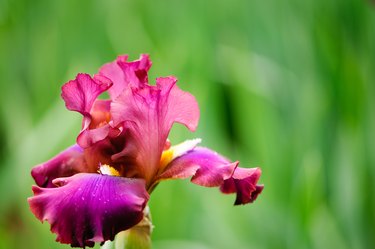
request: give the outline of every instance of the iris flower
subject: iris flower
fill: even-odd
[[[121,231],[132,228],[145,219],[145,212],[150,193],[163,180],[190,178],[193,183],[207,187],[218,187],[225,194],[236,193],[235,205],[252,203],[262,191],[263,186],[257,184],[262,171],[258,168],[240,168],[237,162],[233,162],[206,147],[199,147],[200,139],[191,140],[172,146],[168,138],[172,126],[175,122],[183,124],[192,132],[197,128],[199,117],[199,109],[196,99],[190,93],[182,91],[176,84],[176,77],[161,77],[156,79],[156,85],[148,85],[148,70],[152,66],[148,55],[141,55],[138,60],[130,61],[126,56],[119,56],[114,62],[103,65],[100,69],[99,73],[92,77],[87,74],[78,74],[75,79],[68,82],[62,87],[62,97],[68,110],[79,112],[83,116],[82,127],[75,144],[65,150],[50,160],[34,167],[31,172],[37,186],[32,187],[34,195],[28,199],[31,211],[41,221],[47,221],[51,226],[51,231],[57,235],[56,241],[76,247],[93,247],[96,242],[102,243],[113,238]],[[99,95],[107,91],[110,99],[98,99]]]

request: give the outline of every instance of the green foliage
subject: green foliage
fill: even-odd
[[[128,53],[134,60],[142,53],[149,53],[154,64],[149,79],[172,74],[179,78],[180,87],[191,92],[196,96],[201,108],[201,121],[197,132],[192,135],[177,125],[171,135],[172,142],[180,142],[186,138],[203,137],[203,145],[211,147],[235,160],[240,160],[243,167],[261,166],[263,171],[261,182],[265,184],[265,191],[253,205],[233,207],[234,196],[222,196],[216,189],[208,189],[193,185],[186,181],[170,181],[160,184],[152,196],[150,205],[155,227],[152,238],[156,249],[181,248],[213,248],[217,249],[238,248],[299,248],[303,249],[342,248],[375,248],[375,69],[375,6],[369,1],[330,1],[316,0],[298,1],[196,0],[184,1],[162,0],[158,1],[76,0],[53,1],[1,0],[0,5],[0,151],[0,248],[70,248],[54,242],[55,235],[49,233],[49,224],[40,225],[29,210],[26,199],[31,193],[32,179],[29,172],[33,166],[50,158],[64,148],[73,143],[80,126],[80,115],[66,111],[59,95],[61,85],[79,72],[95,73],[102,63],[114,60],[117,55]]]

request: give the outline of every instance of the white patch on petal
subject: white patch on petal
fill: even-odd
[[[193,149],[201,142],[201,138],[196,138],[198,139],[187,140],[181,143],[174,146],[172,146],[168,149],[163,151],[160,161],[160,169],[164,169],[172,160],[183,155],[189,151]]]
[[[187,140],[181,143],[171,147],[170,149],[173,153],[172,160],[183,155],[184,154],[193,149],[200,143],[201,143],[201,139],[200,138],[196,138],[198,139]]]

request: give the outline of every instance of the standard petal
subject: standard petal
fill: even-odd
[[[161,92],[161,98],[158,103],[161,104],[159,114],[165,114],[164,121],[165,125],[170,129],[173,123],[177,122],[186,126],[189,130],[193,131],[197,128],[200,114],[199,107],[197,102],[194,96],[187,92],[183,91],[176,86],[177,79],[171,76],[169,77],[160,77],[156,79],[156,86]]]
[[[109,101],[96,100],[98,96],[112,86],[112,82],[104,76],[98,75],[92,78],[87,74],[78,74],[75,80],[70,81],[63,86],[61,95],[65,102],[67,109],[79,112],[83,115],[82,128],[80,133],[77,138],[77,142],[80,146],[85,148],[96,142],[105,138],[109,131],[109,126],[106,125],[110,118],[109,109]],[[97,115],[98,113],[103,115]]]
[[[120,66],[124,73],[125,77],[125,81],[132,86],[137,86],[145,84],[149,83],[148,82],[148,71],[151,67],[152,63],[149,58],[149,55],[145,54],[141,54],[139,59],[131,62],[122,61],[118,61],[118,65]]]
[[[111,119],[110,110],[110,100],[96,100],[93,105],[91,109],[89,117],[84,117],[83,123],[83,127],[80,133],[77,138],[77,142],[81,147],[86,148],[99,141],[105,139],[108,135],[112,128],[109,124]]]
[[[62,91],[61,95],[65,102],[67,109],[74,111],[80,112],[83,116],[89,116],[91,108],[94,102],[99,95],[111,87],[112,83],[104,77],[97,77],[93,79],[87,74],[78,74],[75,80],[71,80],[62,87]]]
[[[103,242],[107,240],[113,240],[116,234],[133,226],[142,220],[143,216],[143,210],[149,198],[149,196],[145,189],[145,185],[143,180],[96,174],[87,174],[81,173],[68,178],[60,178],[53,181],[60,187],[54,188],[41,188],[33,185],[34,196],[28,199],[31,210],[38,219],[42,221],[47,220],[51,225],[51,231],[57,234],[56,240],[62,243],[69,244],[73,247],[93,247],[95,242]]]
[[[148,71],[152,64],[150,60],[148,55],[142,54],[138,60],[127,62],[128,56],[126,55],[119,56],[115,61],[106,64],[101,67],[99,71],[99,75],[102,75],[110,79],[114,84],[108,91],[112,99],[114,99],[123,92],[125,88],[132,86],[137,86],[145,84],[148,82]]]
[[[139,177],[145,178],[148,185],[158,170],[161,156],[164,147],[170,130],[174,121],[183,124],[191,130],[195,130],[197,126],[199,118],[199,109],[195,98],[190,94],[179,89],[176,85],[176,79],[172,77],[166,78],[158,78],[156,86],[145,85],[139,88],[127,88],[117,99],[112,102],[111,108],[111,112],[114,125],[123,124],[126,130],[126,139],[127,143],[123,151],[112,157],[113,160],[123,157],[127,158],[129,163],[138,169]]]
[[[196,147],[196,148],[173,160],[157,178],[156,183],[162,180],[192,177],[191,181],[196,184],[208,187],[219,187],[223,193],[235,193],[238,194],[234,205],[250,203],[254,201],[263,188],[263,186],[256,184],[261,174],[260,168],[242,168],[238,167],[238,162],[231,163],[230,161],[217,153],[209,149],[200,147]]]
[[[31,174],[35,181],[38,186],[43,187],[49,188],[56,187],[52,182],[55,178],[72,176],[77,173],[84,172],[90,172],[96,169],[90,169],[86,163],[83,155],[83,151],[81,147],[77,145],[73,145],[50,160],[44,163],[40,164],[36,166],[32,169]]]

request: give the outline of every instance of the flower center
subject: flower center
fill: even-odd
[[[90,113],[91,115],[92,121],[91,119],[90,127],[88,128],[92,129],[99,128],[105,125],[111,120],[111,116],[109,112],[101,111],[94,111]]]
[[[98,173],[99,173],[103,175],[116,176],[120,176],[120,173],[114,168],[109,165],[105,164],[101,165],[98,171]]]

